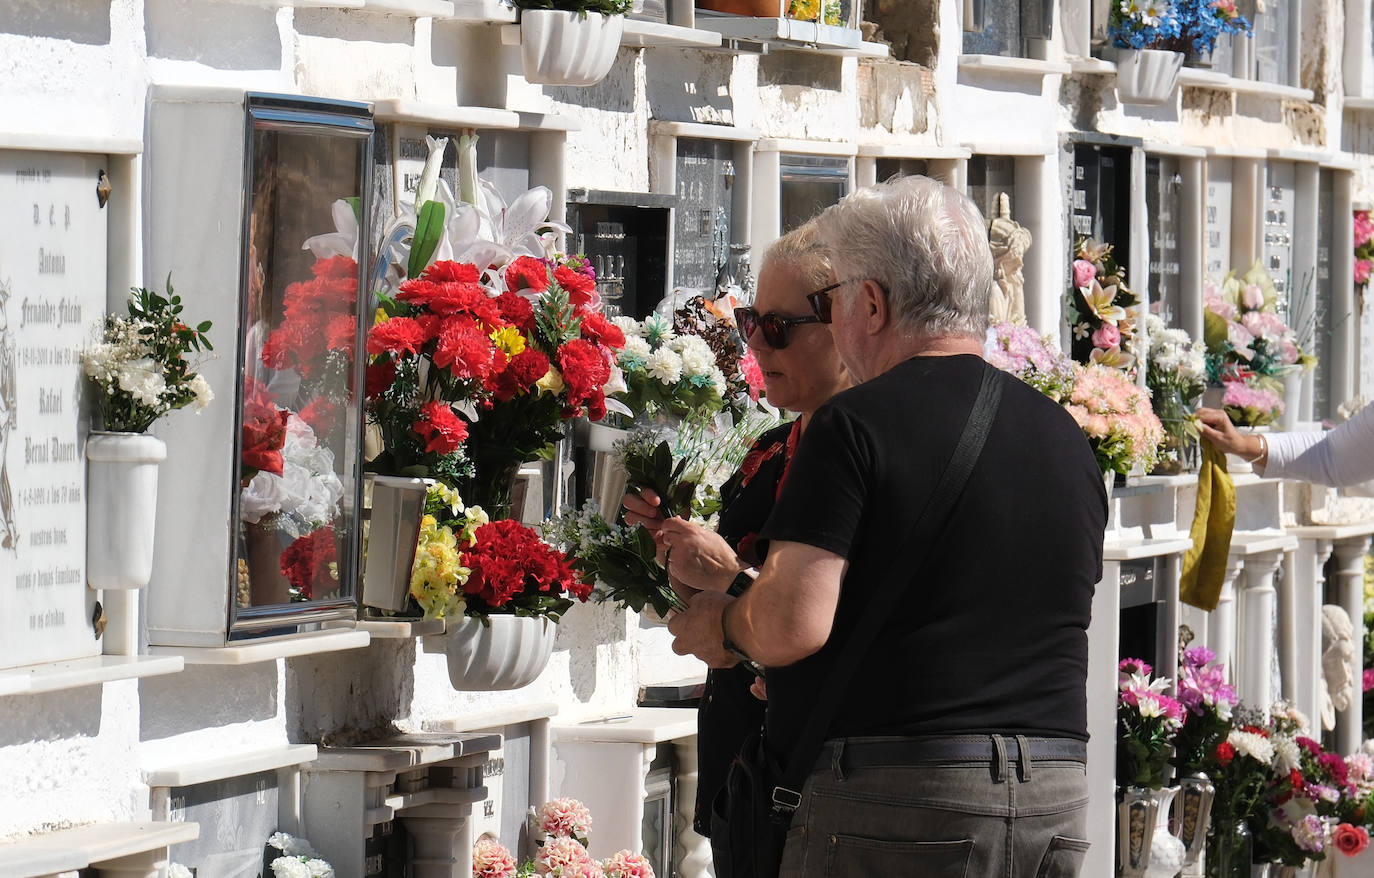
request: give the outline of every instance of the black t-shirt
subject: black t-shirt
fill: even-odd
[[[1086,738],[1087,629],[1094,586],[1100,577],[1107,502],[1103,482],[1090,445],[1067,411],[1010,375],[1002,374],[1002,401],[979,461],[938,545],[924,562],[908,538],[955,447],[986,368],[980,357],[917,357],[841,394],[817,411],[802,438],[776,506],[759,539],[808,543],[849,560],[831,636],[821,651],[793,665],[768,671],[767,735],[780,758],[785,758],[879,576],[898,576],[908,592],[873,644],[846,692],[827,736],[999,733]]]

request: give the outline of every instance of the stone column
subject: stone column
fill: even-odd
[[[415,878],[466,878],[472,874],[471,852],[473,843],[469,821],[470,806],[431,804],[405,810],[400,817],[413,844],[413,855],[410,861],[411,873]]]
[[[1335,581],[1338,602],[1349,614],[1357,632],[1361,629],[1364,599],[1364,557],[1370,546],[1370,536],[1364,535],[1334,541],[1334,553],[1336,558]],[[1356,694],[1349,709],[1338,712],[1335,731],[1336,752],[1344,755],[1356,752],[1362,744],[1362,703],[1360,682],[1362,675],[1362,649],[1357,645],[1352,670],[1356,686]]]
[[[1213,650],[1219,660],[1225,663],[1228,675],[1233,682],[1239,679],[1239,672],[1236,636],[1236,582],[1245,561],[1242,557],[1233,555],[1229,559],[1224,581],[1217,606],[1209,613],[1205,644]]]
[[[1244,557],[1242,586],[1238,595],[1238,611],[1237,654],[1240,661],[1236,676],[1238,696],[1249,707],[1267,711],[1272,701],[1271,661],[1273,654],[1273,630],[1272,623],[1275,598],[1274,575],[1284,554],[1279,549],[1257,553]]]
[[[694,831],[693,822],[698,786],[699,763],[697,746],[698,738],[693,735],[674,742],[677,758],[676,789],[674,808],[674,871],[679,878],[712,878],[712,854],[709,840]]]
[[[1299,548],[1293,554],[1289,569],[1282,580],[1280,590],[1280,658],[1283,676],[1283,696],[1312,720],[1315,732],[1320,723],[1321,707],[1321,610],[1323,602],[1323,570],[1333,548],[1330,539],[1306,539],[1300,537]]]

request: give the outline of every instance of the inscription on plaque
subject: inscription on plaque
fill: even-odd
[[[731,227],[731,190],[735,174],[732,142],[683,138],[677,141],[676,171],[678,206],[675,215],[673,267],[675,286],[695,290],[714,290],[717,274],[727,258]]]
[[[1161,317],[1167,325],[1177,325],[1181,307],[1180,264],[1178,245],[1178,223],[1182,179],[1177,158],[1170,156],[1149,156],[1146,160],[1146,207],[1148,219],[1149,251],[1149,297],[1151,309]]]
[[[1278,306],[1281,314],[1286,313],[1290,298],[1293,245],[1292,233],[1295,205],[1295,166],[1291,163],[1273,163],[1268,166],[1266,187],[1263,193],[1263,264],[1273,278],[1278,294]]]
[[[1229,162],[1209,164],[1205,203],[1204,240],[1204,275],[1207,279],[1219,282],[1230,269],[1232,185],[1232,169]]]
[[[95,594],[85,587],[85,491],[83,446],[89,423],[84,404],[80,352],[94,337],[105,311],[107,215],[95,193],[104,156],[0,150],[0,668],[81,657],[101,652],[90,622]]]

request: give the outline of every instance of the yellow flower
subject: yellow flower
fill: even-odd
[[[536,382],[536,386],[542,392],[547,392],[556,394],[564,390],[565,384],[559,372],[551,365],[545,375]]]
[[[494,331],[490,335],[492,342],[509,356],[513,356],[523,352],[526,347],[526,340],[516,327],[508,326]]]
[[[425,515],[422,520],[411,577],[410,592],[422,608],[427,618],[442,618],[451,611],[460,585],[466,581],[472,571],[462,565],[454,531],[447,526],[439,525],[433,515]]]
[[[380,324],[386,321],[388,318],[384,309],[379,306],[374,315],[374,325]]]

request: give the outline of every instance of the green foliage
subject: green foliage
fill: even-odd
[[[428,264],[444,233],[445,215],[445,208],[442,202],[432,200],[425,203],[419,210],[407,268],[407,277],[413,278],[418,276]]]
[[[580,13],[580,17],[585,18],[587,13],[600,13],[604,15],[624,15],[630,11],[632,4],[631,0],[511,0],[517,9],[537,9],[570,11]]]
[[[651,446],[643,442],[628,442],[623,449],[623,464],[628,476],[627,485],[633,490],[651,489],[660,497],[660,509],[665,517],[689,516],[696,487],[695,481],[686,477],[688,461],[684,458],[675,462],[671,447],[665,440]]]

